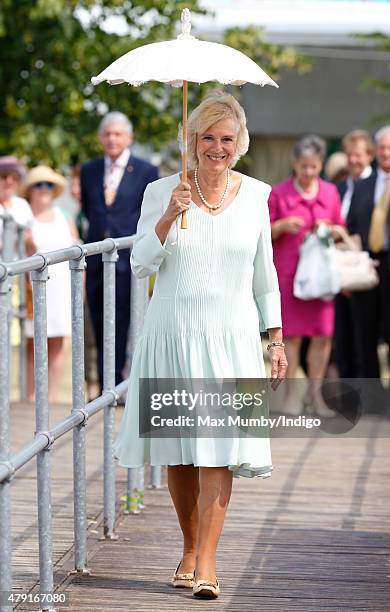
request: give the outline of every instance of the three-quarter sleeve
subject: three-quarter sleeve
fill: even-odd
[[[281,312],[281,303],[278,279],[276,269],[274,265],[272,248],[270,219],[267,204],[267,198],[262,197],[264,208],[264,220],[263,225],[259,239],[254,264],[253,287],[253,292],[257,307],[259,316],[259,326],[261,332],[271,328],[282,327]]]
[[[280,218],[279,203],[278,196],[274,189],[272,189],[270,193],[268,201],[269,213],[271,223],[274,223],[276,221]]]
[[[142,278],[150,275],[158,271],[165,258],[171,254],[169,249],[166,248],[167,240],[162,244],[155,231],[155,227],[163,212],[163,199],[159,197],[158,189],[156,189],[156,183],[147,185],[145,190],[142,205],[140,218],[137,227],[136,236],[130,259],[131,267],[134,274],[137,278]]]

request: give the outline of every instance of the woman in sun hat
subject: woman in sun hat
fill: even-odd
[[[47,252],[71,246],[78,237],[77,231],[73,221],[67,219],[61,209],[55,205],[55,200],[63,191],[65,187],[65,179],[59,174],[49,167],[41,165],[30,170],[22,189],[31,206],[33,217],[31,228],[31,236],[37,251],[42,252]],[[65,347],[64,338],[71,335],[71,303],[69,267],[67,262],[50,265],[50,276],[46,286],[47,296],[47,319],[49,374],[49,401],[56,401],[58,388],[63,369],[65,356]],[[33,375],[33,322],[29,319],[26,326],[26,334],[29,339],[28,344],[28,395],[29,399],[33,399],[34,392]]]

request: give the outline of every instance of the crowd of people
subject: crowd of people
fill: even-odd
[[[376,132],[374,141],[368,132],[358,129],[346,134],[342,141],[343,152],[330,157],[327,163],[327,169],[334,184],[320,178],[326,152],[326,143],[316,136],[303,137],[296,145],[293,152],[292,175],[287,181],[273,187],[269,200],[275,264],[278,272],[282,301],[282,316],[287,355],[289,364],[287,376],[293,378],[300,363],[308,374],[310,383],[307,401],[316,403],[318,413],[329,417],[331,413],[323,403],[319,392],[321,379],[326,375],[330,360],[336,364],[339,378],[379,379],[381,375],[378,347],[382,340],[386,346],[385,368],[388,363],[390,312],[389,224],[390,174],[390,126],[384,126]],[[337,240],[337,225],[344,225],[352,236],[358,236],[362,247],[378,262],[379,284],[367,291],[339,292],[334,301],[316,300],[303,301],[293,295],[293,282],[299,259],[299,249],[308,232],[317,226],[319,222],[328,224],[334,231]],[[302,338],[306,339],[302,356]],[[375,169],[371,166],[375,160]]]
[[[389,205],[390,189],[390,125],[377,130],[374,140],[368,132],[357,128],[342,139],[342,150],[327,158],[326,143],[320,137],[312,135],[301,138],[294,146],[291,159],[291,175],[283,182],[273,186],[269,198],[269,209],[274,260],[280,285],[283,327],[288,363],[287,378],[296,378],[302,365],[311,383],[305,401],[315,403],[320,414],[327,415],[329,410],[322,402],[319,383],[327,374],[330,361],[334,363],[341,378],[380,378],[381,370],[378,354],[379,343],[390,343]],[[56,198],[63,192],[66,182],[63,176],[47,166],[38,166],[28,171],[22,160],[9,156],[0,157],[0,209],[12,214],[19,225],[24,225],[27,253],[58,249],[81,240],[92,242],[106,238],[136,234],[145,188],[158,178],[158,169],[151,164],[134,156],[131,150],[133,131],[130,121],[121,113],[111,112],[102,120],[98,133],[104,156],[73,169],[70,179],[70,193],[81,206],[75,223],[56,203]],[[362,246],[378,263],[379,285],[367,291],[341,292],[331,302],[319,299],[304,301],[294,296],[293,286],[301,245],[305,238],[321,222],[336,230],[338,226],[345,226],[350,234],[359,236]],[[52,266],[47,288],[50,399],[55,400],[64,361],[64,338],[70,335],[70,286],[66,263]],[[91,398],[101,391],[103,383],[103,273],[101,256],[89,257],[86,275],[86,376]],[[128,251],[120,251],[116,270],[116,384],[120,383],[126,371],[126,352],[130,313],[131,268]],[[29,365],[28,396],[33,399],[33,332],[30,306],[27,325]]]

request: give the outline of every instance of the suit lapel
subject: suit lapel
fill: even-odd
[[[375,203],[375,191],[377,176],[376,172],[375,172],[369,177],[368,177],[367,181],[365,184],[366,189],[367,197],[369,200],[371,207],[371,211],[373,210]]]
[[[98,159],[97,162],[98,187],[99,197],[104,207],[106,204],[105,205],[104,183],[104,178],[105,168],[104,157]]]
[[[342,200],[347,190],[347,183],[346,181],[342,181],[337,184],[338,192],[339,190],[340,199]]]
[[[367,223],[367,219],[370,220],[374,206],[375,192],[375,188],[377,176],[375,172],[371,176],[358,182],[355,187],[357,198],[354,197],[355,193],[353,194],[350,211],[348,217],[352,212],[360,220],[364,219],[364,227]],[[363,231],[362,227],[359,231]]]

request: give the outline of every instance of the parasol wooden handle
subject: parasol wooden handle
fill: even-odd
[[[188,82],[183,80],[183,97],[182,120],[182,141],[183,145],[182,158],[182,181],[187,183],[187,113],[188,91]],[[181,229],[188,229],[187,219],[187,215],[186,211],[183,211],[181,219]]]

